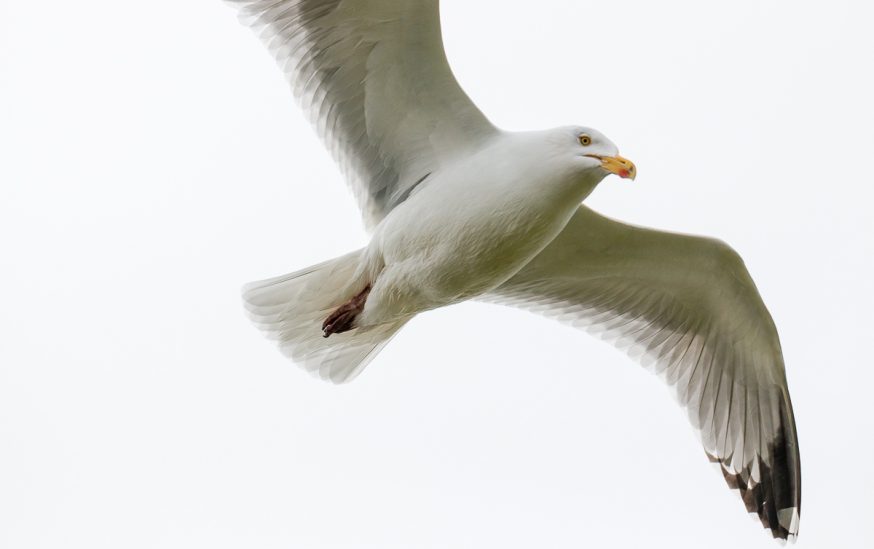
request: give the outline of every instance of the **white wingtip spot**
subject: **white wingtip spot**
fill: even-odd
[[[791,507],[778,510],[777,515],[779,524],[789,532],[789,540],[794,542],[797,537],[800,519],[800,515],[797,507]]]

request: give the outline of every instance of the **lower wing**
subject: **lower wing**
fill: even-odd
[[[739,490],[748,510],[757,515],[775,537],[786,539],[797,534],[800,511],[800,465],[795,423],[784,370],[781,348],[773,321],[740,257],[729,246],[717,240],[632,227],[609,219],[581,206],[562,233],[521,271],[483,300],[521,307],[599,333],[665,378],[685,407],[710,459],[719,463],[729,486]]]

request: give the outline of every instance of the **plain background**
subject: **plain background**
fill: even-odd
[[[524,312],[477,303],[432,312],[412,322],[354,383],[338,388],[311,378],[284,360],[243,316],[237,288],[246,281],[288,272],[361,246],[368,239],[340,175],[296,106],[270,56],[230,8],[216,1],[86,2],[1,0],[0,25],[0,548],[361,548],[776,547],[703,454],[684,416],[659,380],[607,345],[575,330]],[[443,15],[447,53],[462,85],[496,125],[513,130],[582,123],[603,130],[640,169],[636,183],[608,178],[587,202],[603,213],[635,224],[720,237],[741,252],[780,330],[798,425],[804,476],[800,547],[871,547],[873,426],[870,339],[874,284],[871,158],[874,153],[871,3],[862,1],[494,1],[444,0]]]

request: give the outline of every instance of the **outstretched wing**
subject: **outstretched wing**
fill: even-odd
[[[748,510],[755,513],[776,538],[796,536],[800,514],[800,465],[795,425],[777,331],[742,260],[730,247],[717,240],[666,233],[624,225],[581,206],[563,232],[519,273],[484,299],[522,307],[602,334],[663,376],[672,387],[700,435],[708,457],[719,462],[730,487],[739,489]]]
[[[282,67],[299,102],[344,173],[360,204],[366,225],[371,228],[395,206],[404,200],[414,188],[460,150],[468,150],[496,131],[459,86],[450,69],[443,48],[437,0],[225,0],[238,7],[241,20],[255,29]]]

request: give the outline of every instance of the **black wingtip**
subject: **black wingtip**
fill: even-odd
[[[758,480],[753,479],[753,463],[737,474],[730,470],[731,457],[721,458],[707,453],[709,461],[722,463],[720,469],[729,487],[738,490],[748,512],[756,514],[764,527],[770,531],[773,537],[781,540],[796,541],[800,517],[800,466],[796,435],[791,407],[787,400],[781,411],[779,429],[768,449],[769,463],[757,457]]]
[[[756,482],[744,478],[745,474],[735,474],[727,470],[724,466],[720,468],[727,483],[730,488],[739,490],[742,499],[748,512],[757,515],[765,529],[769,530],[774,538],[793,541],[797,535],[800,516],[800,509],[796,506],[781,506],[777,488],[779,483],[774,477],[773,468],[768,468],[763,462],[759,460],[760,476],[760,481]]]

